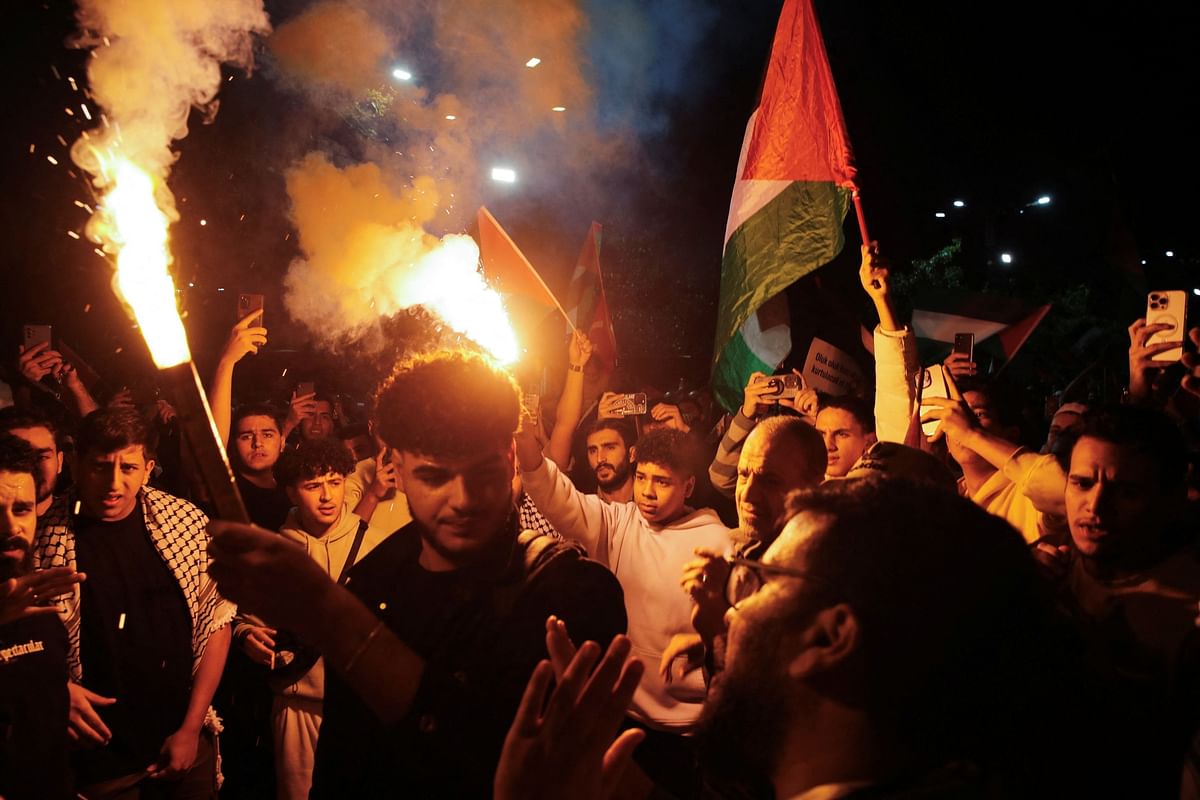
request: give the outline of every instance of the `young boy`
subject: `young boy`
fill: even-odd
[[[387,533],[373,528],[344,507],[345,481],[354,466],[353,457],[339,439],[329,438],[303,439],[296,448],[284,452],[275,467],[276,479],[294,505],[279,533],[302,547],[335,581],[343,582],[350,567],[387,537]],[[270,682],[275,695],[273,707],[276,776],[279,798],[308,798],[324,696],[324,664],[316,653],[287,633],[268,628],[250,616],[240,618],[234,634],[249,658],[272,669]]]

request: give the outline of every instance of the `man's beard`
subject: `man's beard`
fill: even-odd
[[[23,556],[18,559],[11,558],[6,555],[0,555],[0,581],[5,581],[25,575],[32,571],[32,549],[29,543],[19,537],[4,537],[0,542],[0,551],[20,548],[23,552]]]
[[[594,471],[596,475],[598,486],[603,491],[610,492],[623,486],[629,478],[630,468],[630,464],[628,460],[624,460],[620,465],[613,465],[605,463],[598,464]],[[599,472],[602,466],[608,466],[613,472],[613,477],[606,481],[600,479]]]
[[[791,714],[790,705],[784,691],[785,680],[776,645],[778,630],[768,636],[766,631],[756,636],[756,642],[743,642],[733,667],[717,675],[705,703],[695,737],[702,766],[720,785],[733,784],[748,790],[760,790],[769,786],[780,756],[782,743]]]

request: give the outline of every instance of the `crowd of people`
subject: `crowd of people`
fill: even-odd
[[[252,524],[215,519],[166,400],[124,391],[98,404],[70,361],[46,342],[19,353],[24,389],[0,417],[0,798],[487,797],[755,798],[1200,797],[1200,568],[1196,423],[1200,418],[1200,328],[1151,344],[1161,325],[1131,325],[1129,388],[1122,402],[1065,402],[1047,411],[1042,438],[1031,440],[1003,383],[961,352],[943,362],[949,397],[926,397],[914,333],[897,317],[887,262],[864,246],[859,282],[876,309],[874,380],[865,392],[836,396],[751,375],[736,413],[716,415],[701,393],[667,395],[618,383],[580,332],[571,335],[557,403],[531,407],[512,375],[483,354],[458,347],[405,355],[379,385],[363,420],[323,386],[300,385],[277,405],[236,392],[236,367],[268,342],[257,312],[236,322],[208,385],[212,414]],[[1182,366],[1153,359],[1182,345]]]

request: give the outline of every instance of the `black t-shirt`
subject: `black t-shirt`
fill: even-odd
[[[67,725],[69,702],[67,688],[68,673],[67,662],[68,641],[66,631],[57,614],[39,614],[0,626],[0,796],[12,800],[39,799],[54,800],[73,797],[68,749]]]
[[[283,486],[268,489],[257,486],[237,473],[235,479],[237,487],[241,495],[249,517],[254,524],[272,531],[279,531],[283,524],[292,506]]]
[[[395,634],[426,660],[426,669],[409,714],[393,726],[384,726],[348,685],[331,670],[327,671],[324,718],[316,758],[311,798],[440,797],[488,797],[503,741],[532,670],[545,657],[545,619],[553,613],[566,621],[574,641],[594,640],[606,646],[613,636],[627,630],[622,589],[610,571],[560,541],[530,579],[523,546],[515,544],[508,557],[491,566],[490,574],[464,570],[434,573],[419,566],[420,538],[415,521],[381,543],[351,570],[347,586],[375,612]]]
[[[191,618],[181,587],[149,536],[140,504],[122,521],[107,523],[81,516],[75,518],[77,569],[89,576],[82,585],[80,647],[84,687],[103,696],[118,699],[115,704],[97,709],[114,736],[108,747],[77,751],[74,757],[80,786],[142,770],[156,761],[163,741],[182,725],[190,696],[193,664]]]

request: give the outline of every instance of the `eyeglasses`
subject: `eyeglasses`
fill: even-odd
[[[741,558],[729,559],[731,567],[726,583],[725,597],[730,607],[736,609],[740,604],[760,590],[765,582],[765,575],[779,575],[788,577],[812,579],[811,574],[802,571],[774,565],[765,564],[755,560]]]

